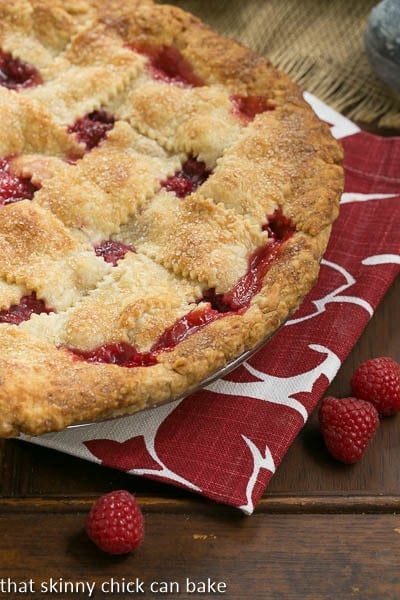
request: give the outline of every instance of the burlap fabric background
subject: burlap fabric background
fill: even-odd
[[[269,58],[275,66],[285,71],[306,90],[313,93],[336,109],[352,119],[369,123],[376,120],[382,127],[400,127],[400,95],[394,92],[378,79],[371,69],[365,55],[363,37],[369,12],[378,0],[178,0],[160,3],[174,4],[198,16],[220,33],[233,38]]]

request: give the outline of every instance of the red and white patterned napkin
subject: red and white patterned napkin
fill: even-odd
[[[359,337],[385,292],[400,269],[400,138],[381,138],[361,131],[352,123],[309,94],[305,97],[320,117],[330,123],[334,136],[342,141],[345,152],[346,179],[340,215],[334,226],[328,249],[323,260],[318,283],[286,325],[255,355],[229,375],[185,399],[128,417],[28,439],[32,442],[130,473],[171,483],[220,502],[237,507],[248,514],[252,512],[284,455]]]

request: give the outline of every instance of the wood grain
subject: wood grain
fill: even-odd
[[[95,583],[94,599],[110,597],[101,588],[108,589],[112,581],[119,585],[138,579],[145,590],[135,595],[146,598],[158,597],[151,589],[161,582],[177,582],[180,591],[171,597],[217,597],[223,593],[202,594],[186,593],[186,579],[199,586],[201,582],[219,582],[225,585],[224,595],[232,600],[247,598],[297,600],[328,598],[339,600],[352,598],[398,600],[400,593],[400,582],[398,574],[398,558],[400,550],[400,515],[329,515],[329,522],[325,515],[302,515],[256,514],[249,518],[219,513],[215,515],[146,512],[146,539],[136,553],[127,557],[108,557],[97,551],[87,539],[82,530],[83,514],[67,511],[63,513],[27,513],[0,516],[0,525],[3,535],[2,573],[12,573],[14,581],[33,580],[36,590],[52,581],[60,584],[52,597],[69,600],[76,594],[64,593],[61,584],[83,582]],[[132,597],[131,593],[121,594],[114,593],[113,598]]]

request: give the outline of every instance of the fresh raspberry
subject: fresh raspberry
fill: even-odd
[[[379,414],[372,404],[364,400],[351,397],[340,399],[332,397],[326,397],[321,404],[319,412],[320,428],[327,448],[331,455],[340,461],[349,464],[356,462],[362,456],[379,425]]]
[[[390,357],[380,357],[371,359],[361,363],[352,376],[351,383],[352,393],[357,397],[371,402],[381,415],[390,415],[394,414],[400,410],[400,365]]]
[[[143,540],[144,530],[144,521],[143,516],[134,496],[125,490],[117,490],[100,497],[92,507],[88,515],[86,522],[86,531],[90,539],[102,550],[110,554],[125,554],[137,548]]]

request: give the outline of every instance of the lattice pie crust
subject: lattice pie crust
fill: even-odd
[[[326,126],[317,119],[294,84],[257,54],[217,35],[197,19],[175,7],[145,1],[56,0],[0,0],[0,435],[39,434],[77,423],[131,413],[175,398],[193,389],[202,380],[266,338],[280,326],[314,284],[338,207],[342,185],[341,150]]]

